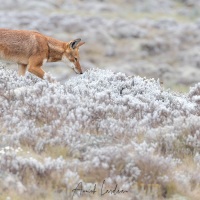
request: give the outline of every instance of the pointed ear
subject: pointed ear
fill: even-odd
[[[77,48],[77,47],[81,40],[79,37],[78,39],[76,39],[70,42],[70,47],[73,49]]]
[[[82,41],[78,43],[77,47],[79,47],[83,45],[84,44],[86,43],[84,42],[82,42]]]

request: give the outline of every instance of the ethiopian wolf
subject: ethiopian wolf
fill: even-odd
[[[28,67],[28,71],[41,78],[45,77],[44,76],[45,72],[42,68],[42,65],[46,62],[54,62],[58,61],[69,62],[69,60],[71,65],[72,63],[72,67],[77,74],[82,74],[82,70],[79,61],[79,47],[85,43],[80,41],[82,39],[76,39],[69,42],[65,42],[49,37],[38,32],[37,31],[21,30],[0,29],[0,60],[10,61],[18,64],[19,69],[18,71],[19,75],[24,75]]]

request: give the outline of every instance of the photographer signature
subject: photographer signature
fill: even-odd
[[[88,189],[83,188],[83,183],[81,182],[79,182],[77,186],[71,191],[73,192],[72,197],[73,198],[76,194],[81,196],[82,195],[87,193],[88,194],[93,194],[97,193],[97,186],[96,183],[94,184],[92,188]],[[101,185],[101,188],[99,192],[98,193],[101,195],[99,196],[103,196],[107,194],[116,195],[125,193],[129,193],[128,192],[127,190],[119,189],[117,184],[115,185],[113,189],[106,189],[105,184],[105,179]]]

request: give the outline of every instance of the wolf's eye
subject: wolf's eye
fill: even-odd
[[[77,63],[78,59],[75,57],[76,58],[74,58]]]

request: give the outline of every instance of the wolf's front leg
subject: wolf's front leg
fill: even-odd
[[[29,59],[28,70],[29,72],[37,76],[42,79],[44,78],[44,76],[45,72],[42,68],[43,61],[44,59],[36,57],[32,57]]]
[[[27,65],[23,64],[18,64],[18,75],[20,76],[24,76],[26,72]]]

